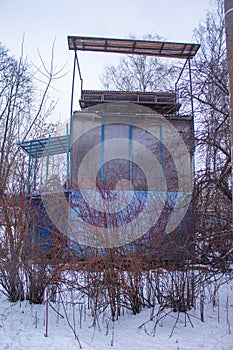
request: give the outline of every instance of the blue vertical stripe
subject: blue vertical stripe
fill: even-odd
[[[132,136],[133,138],[132,131],[132,117],[130,117],[129,134],[129,154],[130,162],[129,167],[130,183],[133,183],[133,170],[132,155],[133,157],[132,152]]]
[[[105,138],[104,134],[105,130],[105,126],[104,117],[102,117],[101,135],[101,161],[100,178],[100,182],[102,186],[104,183],[104,144]]]
[[[160,177],[162,180],[163,174],[163,136],[162,123],[162,119],[160,119],[160,134],[159,147],[159,151],[160,167]],[[162,183],[164,182],[160,181],[161,185],[161,190],[163,190],[162,185]]]

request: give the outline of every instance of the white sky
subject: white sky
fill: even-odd
[[[206,12],[211,6],[211,0],[122,0],[48,0],[0,0],[0,11],[1,15],[0,28],[0,42],[16,56],[20,56],[22,40],[24,35],[24,54],[29,60],[39,67],[38,49],[44,61],[49,66],[52,46],[55,37],[55,65],[59,68],[66,64],[64,72],[70,72],[53,85],[59,91],[51,91],[51,95],[59,101],[52,116],[54,120],[66,120],[70,113],[70,102],[73,62],[73,51],[68,51],[67,36],[72,35],[94,36],[120,38],[128,38],[130,34],[134,34],[136,38],[141,39],[143,35],[152,33],[160,35],[168,41],[183,42],[193,42],[192,35],[194,28],[198,26],[200,20],[205,18]],[[105,65],[117,63],[120,56],[116,54],[106,54],[86,52],[79,52],[79,58],[85,89],[101,89],[99,78]],[[75,106],[78,110],[78,93]],[[75,80],[79,87],[79,79]]]

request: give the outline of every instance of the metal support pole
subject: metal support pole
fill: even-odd
[[[78,58],[77,54],[77,50],[75,50],[75,56],[78,68],[79,76],[81,84],[81,97],[82,99],[83,84],[83,80],[81,75],[81,71]]]
[[[35,158],[34,165],[34,177],[33,190],[35,193],[36,189],[36,179],[37,175],[36,177],[37,173],[38,158],[38,157],[37,153]]]
[[[194,180],[195,169],[195,165],[194,154],[195,150],[194,129],[194,112],[193,95],[192,82],[192,78],[191,63],[189,58],[189,79],[190,87],[191,105],[191,115],[192,121],[191,126],[192,130],[191,131],[191,135],[193,143],[192,146],[191,154],[192,160],[191,158],[192,170],[192,176]]]
[[[66,127],[66,169],[67,167],[66,172],[66,178],[67,176],[66,183],[66,189],[69,189],[70,183],[70,170],[69,153],[69,126],[67,122]]]
[[[70,151],[70,160],[69,158],[70,164],[70,172],[69,174],[70,178],[70,182],[72,185],[72,153],[73,135],[73,111],[74,93],[74,87],[76,71],[76,65],[78,62],[78,59],[76,50],[75,49],[74,56],[73,73],[72,84],[71,97],[70,116],[70,141],[69,145]],[[78,64],[79,74],[81,74],[79,64]],[[82,90],[82,87],[81,88]]]
[[[189,65],[189,77],[190,89],[191,105],[191,110],[192,120],[194,117],[194,112],[193,97],[192,82],[191,64],[190,58],[188,61]]]
[[[75,80],[76,66],[76,53],[74,56],[73,74],[72,83],[71,98],[70,114],[72,117],[73,111],[73,107],[74,91],[74,84]]]
[[[30,184],[31,170],[31,156],[32,146],[32,142],[31,140],[30,145],[29,157],[28,164],[28,174],[27,189],[27,196],[31,195],[30,194],[30,190],[31,188]]]
[[[47,187],[48,177],[49,164],[50,148],[50,140],[51,136],[49,134],[47,146],[47,150],[46,165],[46,179],[45,184]]]
[[[178,86],[177,88],[178,84],[179,80],[180,80],[186,66],[188,61],[190,60],[188,59],[187,58],[182,68],[178,78],[176,82],[175,83],[175,89],[176,103],[179,103],[179,95],[178,97],[177,99],[178,91]],[[178,113],[176,110],[176,114]]]

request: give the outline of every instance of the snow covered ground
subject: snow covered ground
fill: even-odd
[[[92,320],[88,309],[83,308],[79,305],[65,304],[71,326],[75,328],[83,349],[90,350],[104,350],[108,349],[123,350],[195,350],[199,349],[212,350],[233,350],[233,283],[232,281],[220,287],[215,299],[216,305],[213,305],[213,298],[214,284],[205,290],[204,314],[205,323],[200,320],[200,308],[197,302],[196,310],[191,310],[187,315],[181,314],[176,324],[178,313],[172,312],[155,327],[155,322],[150,320],[151,309],[145,309],[139,314],[135,316],[126,311],[114,324],[110,321],[107,314],[100,316],[98,325],[92,327]],[[15,303],[10,303],[4,295],[0,293],[0,350],[11,349],[15,350],[38,349],[42,350],[49,349],[59,350],[64,349],[79,349],[79,345],[65,317],[63,318],[49,306],[48,337],[45,337],[45,305],[30,305],[27,301]],[[52,304],[62,316],[66,316],[62,305]],[[145,326],[139,327],[146,322]]]

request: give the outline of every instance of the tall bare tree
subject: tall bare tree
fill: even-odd
[[[39,94],[33,80],[33,72],[26,60],[22,56],[18,59],[14,58],[4,46],[0,45],[0,132],[1,136],[0,145],[0,205],[1,217],[0,228],[1,232],[0,237],[0,283],[12,301],[18,300],[24,298],[24,287],[22,281],[23,265],[22,267],[25,250],[27,223],[26,212],[26,182],[28,162],[25,155],[21,153],[17,142],[47,135],[52,131],[55,125],[46,123],[46,117],[53,108],[55,104],[48,102],[48,91],[53,81],[57,76],[56,72],[52,69],[49,71],[40,71],[46,80],[43,92]]]
[[[148,91],[157,92],[172,90],[174,87],[174,78],[177,72],[177,68],[169,62],[170,63],[165,63],[165,61],[152,56],[125,55],[121,57],[117,66],[111,65],[105,67],[103,74],[100,78],[103,88],[108,90],[131,91],[140,91],[144,92]],[[148,40],[163,40],[157,35],[146,35],[142,38]],[[131,40],[135,38],[131,36]]]
[[[233,0],[225,0],[224,4],[225,10],[225,20],[226,34],[227,56],[228,69],[229,77],[229,84],[230,100],[230,104],[231,126],[231,131],[232,135],[231,140],[231,156],[233,153],[233,101]],[[233,179],[233,155],[232,157],[232,181]],[[232,219],[233,217],[233,207],[232,209]],[[232,199],[233,197],[233,192],[232,193]],[[233,187],[232,186],[232,191],[233,191]]]
[[[200,216],[198,221],[199,227],[202,254],[202,258],[206,261],[214,265],[223,266],[228,262],[231,251],[231,233],[230,229],[231,215],[232,188],[231,175],[231,135],[229,101],[229,84],[227,67],[226,46],[225,26],[224,19],[224,7],[223,0],[216,0],[214,10],[208,12],[206,17],[194,33],[195,40],[199,41],[201,45],[199,53],[195,59],[193,69],[193,94],[196,118],[196,187],[198,198],[197,202]]]

